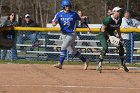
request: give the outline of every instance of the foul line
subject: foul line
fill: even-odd
[[[126,87],[103,87],[89,86],[68,86],[54,85],[0,85],[0,87],[48,87],[61,88],[88,88],[101,89],[121,89],[134,90],[140,90],[140,88],[136,88]]]

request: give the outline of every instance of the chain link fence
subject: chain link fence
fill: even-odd
[[[12,50],[17,52],[17,60],[23,59],[24,60],[31,60],[46,61],[53,60],[58,61],[59,59],[59,55],[61,48],[62,41],[61,34],[62,33],[45,32],[35,32],[21,33],[21,31],[20,30],[17,34],[16,42],[17,40],[16,49]],[[107,10],[119,5],[121,7],[125,9],[129,9],[132,10],[133,14],[132,15],[138,19],[140,18],[139,16],[139,12],[137,6],[139,6],[140,4],[140,0],[92,0],[92,4],[91,2],[88,6],[82,5],[86,2],[83,0],[82,3],[81,3],[76,0],[71,0],[74,2],[73,6],[75,10],[84,10],[84,12],[89,17],[92,23],[101,23],[102,19],[106,16]],[[98,60],[101,48],[102,48],[99,41],[98,36],[97,38],[98,33],[79,32],[78,34],[77,32],[77,39],[75,43],[75,45],[76,49],[80,51],[83,55],[95,62]],[[125,33],[128,35],[124,35],[124,39],[126,37],[122,42],[124,46],[126,58],[125,59],[126,62],[139,62],[140,58],[139,59],[140,53],[140,33]],[[107,54],[105,58],[106,61],[111,62],[118,62],[119,57],[118,50],[114,47],[110,45],[109,44],[109,49]],[[61,8],[60,3],[61,5],[61,0],[54,0],[55,2],[55,7],[50,7],[55,9],[55,14]],[[8,50],[7,54],[9,54],[7,56],[2,53],[1,54],[1,59],[11,59],[11,56],[16,56],[16,55],[10,55],[11,50]],[[67,54],[66,60],[71,61],[80,61],[76,58],[72,59],[71,54],[70,55],[68,51]],[[47,21],[52,19],[53,16],[49,15],[49,12]],[[6,21],[4,20],[0,20],[1,21]],[[88,9],[88,11],[86,10],[84,9]],[[95,10],[99,9],[99,11]],[[2,14],[4,14],[3,12],[2,10]],[[128,36],[129,38],[128,40],[127,38]],[[93,9],[90,8],[94,7],[93,8]]]
[[[62,40],[61,33],[49,32],[35,32],[31,34],[27,33],[29,32],[23,33],[21,34],[20,30],[17,34],[17,42],[16,46],[17,54],[17,60],[21,60],[21,59],[25,60],[38,61],[59,61],[59,57],[62,43],[63,42]],[[85,56],[87,58],[91,59],[92,62],[95,62],[99,60],[98,58],[99,58],[100,51],[102,48],[98,39],[98,33],[80,32],[78,32],[77,35],[77,39],[75,43],[75,46],[77,50],[81,52],[81,54]],[[124,46],[125,50],[125,61],[128,62],[139,62],[140,60],[139,55],[140,57],[140,34],[138,33],[125,33],[127,37],[128,34],[129,36],[130,40],[124,39],[122,42]],[[117,48],[113,46],[109,45],[109,49],[107,55],[106,53],[105,61],[108,62],[120,62],[119,60],[119,56]],[[66,60],[69,61],[80,61],[76,58],[72,58],[71,53],[70,55],[68,50]],[[4,59],[10,59],[10,53],[11,51],[9,49],[7,57]],[[3,54],[1,54],[1,59],[3,56]]]

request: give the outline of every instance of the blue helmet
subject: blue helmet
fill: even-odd
[[[65,7],[66,6],[70,6],[71,8],[72,5],[70,1],[71,0],[63,0],[61,5],[63,10]]]

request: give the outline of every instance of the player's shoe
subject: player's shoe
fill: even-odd
[[[89,62],[88,58],[84,63],[84,70],[87,70]]]
[[[62,69],[62,64],[58,63],[59,64],[55,64],[54,67],[61,69]]]
[[[129,71],[126,65],[124,64],[122,64],[122,66],[125,72],[129,72]]]
[[[97,67],[96,69],[100,74],[102,71],[102,62],[99,62]]]
[[[124,69],[125,72],[129,72],[129,70],[125,64],[126,63],[122,63],[120,64],[119,65],[119,69],[122,69],[120,68]]]

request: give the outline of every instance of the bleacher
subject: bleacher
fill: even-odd
[[[44,37],[46,38],[39,39],[39,41],[44,42],[40,45],[36,46],[34,51],[30,51],[29,48],[30,47],[33,45],[29,44],[17,44],[17,47],[25,47],[24,51],[21,50],[21,52],[24,52],[24,54],[25,57],[22,58],[28,59],[31,58],[29,59],[36,60],[49,60],[53,59],[54,61],[54,59],[58,60],[62,42],[61,34],[59,33],[52,33],[50,32],[46,33]],[[102,48],[97,37],[97,34],[85,33],[80,33],[80,38],[77,38],[76,42],[75,43],[76,46],[75,46],[81,53],[82,54],[93,59],[94,60],[98,59],[98,57],[100,53],[100,49]],[[109,49],[109,53],[107,53],[106,59],[110,59],[111,61],[111,58],[108,56],[111,55],[112,55],[116,57],[118,56],[118,53],[116,53],[116,47],[110,46]],[[71,60],[71,56],[70,54],[68,58],[67,60]],[[89,38],[84,38],[87,37]],[[19,58],[21,58],[20,56]],[[23,57],[23,54],[22,55]]]
[[[51,32],[43,32],[42,38],[37,40],[37,42],[41,43],[34,46],[34,51],[30,51],[30,47],[32,47],[30,41],[25,42],[25,44],[17,44],[18,55],[18,59],[38,60],[58,60],[62,42],[61,33]],[[82,54],[86,56],[87,58],[91,58],[93,60],[97,60],[99,56],[101,48],[102,48],[97,37],[97,33],[81,32],[77,34],[79,35],[78,36],[76,42],[75,40],[75,45],[76,49],[78,49],[81,53]],[[116,47],[109,45],[109,50],[105,59],[108,60],[118,61],[118,57],[119,57],[117,52]],[[134,59],[138,59],[139,61],[140,51],[140,45],[139,47],[140,41],[134,41]],[[101,26],[101,24],[90,24],[89,26],[92,28],[96,27],[96,28]],[[67,60],[71,60],[71,56],[69,53],[67,56]],[[52,27],[52,25],[51,24],[47,24],[47,27]],[[20,47],[22,47],[25,49],[20,49]],[[59,27],[58,24],[57,27]]]

